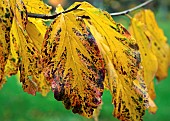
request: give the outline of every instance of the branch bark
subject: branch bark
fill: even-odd
[[[49,19],[53,19],[60,15],[64,13],[67,13],[77,9],[81,4],[79,4],[73,8],[69,10],[67,10],[63,12],[52,15],[39,14],[33,13],[28,13],[28,17],[36,18]],[[124,15],[128,14],[128,13],[140,8],[152,2],[154,0],[149,0],[133,8],[120,12],[110,13],[111,16],[117,16]]]
[[[81,4],[76,5],[74,8],[73,8],[69,10],[64,11],[53,15],[37,14],[35,13],[28,13],[28,17],[35,18],[49,19],[53,19],[62,14],[63,13],[67,13],[77,9]]]
[[[152,2],[154,0],[149,0],[133,8],[123,11],[114,13],[110,13],[111,16],[117,16],[124,15],[128,14],[128,13],[140,8]]]

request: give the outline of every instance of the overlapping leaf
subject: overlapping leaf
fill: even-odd
[[[139,52],[140,50],[142,60],[141,61],[144,71],[144,78],[146,85],[147,85],[149,94],[152,99],[156,98],[155,97],[155,92],[153,82],[153,80],[157,71],[158,67],[158,61],[156,57],[151,50],[152,48],[150,37],[150,33],[147,28],[147,26],[142,23],[134,18],[132,19],[131,20],[130,33],[134,36],[139,46]],[[155,105],[151,105],[150,112],[156,113],[153,111],[157,111],[154,109],[156,109]],[[152,107],[154,110],[151,109]]]
[[[34,1],[27,0],[23,0],[24,3],[27,9],[28,14],[29,13],[44,14],[49,15],[51,10],[51,6],[49,6],[46,4],[41,0],[32,0]],[[29,18],[28,20],[35,25],[38,30],[43,36],[44,37],[47,27],[45,23],[44,22],[45,20],[38,18],[39,19],[33,18]],[[30,33],[29,35],[33,35],[32,36],[34,35]]]
[[[12,22],[12,18],[13,16],[10,9],[8,2],[5,0],[1,0],[0,3],[0,89],[5,82],[5,73],[4,75],[5,65],[6,65],[10,50],[10,33],[9,35],[10,31]]]
[[[24,1],[18,0],[10,0],[9,3],[11,9],[15,17],[15,19],[17,22],[17,23],[20,27],[20,28],[24,30],[26,26],[27,22],[27,11],[25,6],[23,2]]]
[[[16,74],[18,70],[19,72],[20,70],[20,81],[22,82],[23,90],[31,94],[35,95],[37,91],[42,93],[42,95],[46,95],[49,91],[50,90],[50,86],[48,82],[47,83],[44,77],[42,72],[41,74],[41,65],[39,65],[39,58],[42,45],[43,37],[45,33],[47,27],[43,24],[42,20],[29,19],[28,21],[27,16],[27,11],[25,6],[23,2],[19,0],[11,0],[10,3],[12,11],[14,15],[12,26],[10,34],[10,46],[11,52],[7,63],[5,68],[7,76],[8,75]]]
[[[14,16],[12,22],[13,20],[12,25],[14,24],[14,20],[17,25],[18,26],[23,30],[25,29],[27,22],[27,12],[25,7],[22,1],[18,0],[10,0],[8,4],[9,5]],[[9,76],[13,74],[16,74],[18,70],[19,59],[16,57],[18,54],[19,50],[17,50],[13,47],[18,45],[16,44],[15,44],[13,39],[12,38],[13,34],[12,36],[10,32],[10,53],[7,63],[5,67],[5,74]]]
[[[46,33],[42,51],[42,59],[41,61],[44,69],[43,72],[45,73],[47,80],[51,82],[54,93],[55,98],[60,101],[62,101],[67,109],[72,109],[73,113],[78,113],[84,116],[88,117],[92,117],[94,109],[96,109],[101,103],[101,98],[103,91],[104,69],[104,65],[103,60],[101,56],[95,39],[87,27],[84,22],[80,21],[74,16],[72,12],[70,12],[63,15],[63,14],[56,18],[52,24],[51,24]]]
[[[94,110],[101,107],[101,98],[104,86],[111,91],[113,98],[113,102],[115,107],[114,114],[118,119],[125,121],[131,121],[142,120],[142,117],[146,108],[150,105],[150,111],[154,113],[157,110],[153,100],[155,96],[153,80],[155,73],[159,81],[167,76],[167,70],[169,62],[169,47],[161,29],[157,25],[153,14],[151,11],[147,10],[138,13],[132,21],[131,31],[136,39],[132,38],[128,31],[121,25],[114,22],[112,18],[107,12],[97,9],[86,2],[76,3],[67,9],[70,9],[78,5],[79,5],[78,9],[60,15],[54,20],[48,29],[47,28],[42,19],[27,19],[27,12],[41,14],[49,14],[50,7],[44,4],[42,0],[8,0],[10,1],[2,0],[0,3],[0,81],[0,88],[5,81],[4,75],[9,75],[16,74],[19,70],[20,80],[22,82],[24,91],[29,93],[35,95],[37,91],[45,95],[49,92],[51,85],[56,99],[62,101],[67,109],[72,109],[73,113],[78,113],[87,117],[97,117],[98,112],[93,115]],[[60,7],[57,11],[58,13],[64,10]],[[147,93],[147,86],[149,89],[150,98]],[[46,35],[43,43],[44,33]]]
[[[147,27],[148,32],[146,34],[147,38],[148,36],[151,44],[151,49],[153,53],[154,53],[157,58],[158,62],[158,69],[156,75],[157,79],[160,80],[164,79],[167,76],[168,72],[169,58],[169,45],[167,43],[167,39],[164,35],[163,31],[159,28],[156,22],[153,12],[150,10],[142,10],[142,11],[138,13],[133,17],[137,19],[137,21],[140,21],[146,25]]]
[[[76,16],[80,18],[85,22],[95,38],[104,58],[106,66],[108,79],[106,86],[111,90],[113,97],[113,102],[115,107],[114,112],[114,116],[122,120],[141,120],[143,114],[145,110],[148,106],[148,95],[146,91],[146,87],[143,78],[143,71],[141,65],[141,60],[139,50],[138,52],[139,47],[135,40],[131,36],[125,28],[121,25],[115,23],[107,12],[104,12],[95,8],[89,4],[85,2],[83,2],[74,13]],[[76,5],[81,3],[76,3],[70,8],[72,8]]]

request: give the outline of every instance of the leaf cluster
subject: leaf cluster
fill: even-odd
[[[27,13],[33,13],[50,15],[50,7],[45,4],[40,0],[28,1],[30,0],[2,0],[0,3],[0,45],[0,88],[6,82],[6,76],[17,75],[23,87],[23,90],[28,93],[34,95],[38,92],[45,96],[51,89],[53,90],[55,99],[64,103],[66,109],[70,109],[74,112],[90,118],[93,116],[95,117],[99,114],[98,110],[100,109],[102,102],[102,95],[105,89],[109,89],[113,97],[114,111],[114,116],[123,121],[132,121],[141,120],[148,107],[150,112],[155,113],[157,108],[154,102],[155,95],[153,79],[156,75],[157,80],[162,80],[167,76],[167,72],[170,60],[169,47],[167,40],[162,31],[158,26],[154,17],[154,13],[149,10],[143,10],[136,14],[131,20],[131,24],[128,31],[120,24],[115,22],[109,14],[105,11],[98,9],[86,2],[76,2],[65,11],[60,5],[57,9],[56,7],[57,16],[48,27],[44,24],[44,20],[37,18],[29,18]]]

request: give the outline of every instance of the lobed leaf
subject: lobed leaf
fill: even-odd
[[[144,23],[144,25],[146,25],[148,32],[146,34],[147,38],[148,36],[151,44],[151,49],[154,54],[157,58],[158,62],[158,69],[156,75],[156,77],[159,81],[163,79],[167,76],[168,72],[169,59],[169,46],[167,42],[167,38],[165,37],[163,32],[159,27],[156,22],[155,17],[152,11],[150,10],[142,10],[133,17],[135,18],[142,23]]]
[[[70,13],[62,14],[54,20],[48,29],[46,33],[42,51],[42,58],[41,62],[43,66],[44,70],[43,71],[48,81],[51,82],[53,91],[54,92],[54,96],[58,101],[62,101],[67,109],[72,109],[73,113],[78,113],[84,116],[88,117],[92,117],[94,109],[96,109],[101,103],[101,98],[103,91],[103,82],[105,73],[103,60],[99,50],[95,39],[87,27],[84,22],[80,21],[74,16],[72,12],[68,12]]]
[[[26,30],[24,31],[19,27],[16,20],[13,20],[13,23],[11,31],[11,43],[12,41],[11,47],[16,53],[13,54],[13,58],[15,58],[18,62],[18,66],[20,73],[20,80],[22,83],[23,89],[30,94],[31,94],[35,95],[37,91],[41,92],[43,94],[41,95],[45,95],[49,92],[50,88],[49,84],[46,81],[42,73],[41,73],[39,62],[40,51],[38,50],[41,50],[41,46],[43,38],[41,35],[41,33],[37,30],[35,25],[28,21],[26,28]],[[29,35],[31,32],[35,35],[33,36],[34,35],[29,36]]]
[[[86,24],[92,33],[96,41],[104,59],[107,73],[107,77],[105,85],[111,92],[113,96],[113,102],[115,107],[114,112],[114,116],[124,121],[141,120],[146,108],[148,107],[148,98],[147,89],[145,83],[143,79],[143,70],[141,64],[141,59],[139,51],[139,47],[134,38],[132,38],[128,31],[121,25],[114,22],[114,21],[109,14],[98,9],[85,2],[81,3],[75,3],[68,9],[72,8],[78,4],[82,4],[78,8],[74,13],[77,17],[82,19]]]
[[[13,13],[14,14],[12,26],[10,33],[10,54],[7,63],[5,67],[5,73],[8,75],[16,74],[19,71],[20,78],[19,78],[22,83],[23,89],[30,94],[31,94],[35,95],[37,91],[41,93],[41,94],[45,96],[50,90],[51,89],[50,85],[45,79],[43,73],[41,73],[41,65],[39,65],[39,59],[41,51],[42,43],[45,32],[47,27],[43,22],[42,20],[30,19],[28,21],[27,15],[27,11],[25,6],[23,2],[19,0],[11,0],[10,2],[10,6]]]
[[[142,23],[134,18],[132,18],[131,21],[130,29],[130,33],[133,35],[137,42],[139,46],[139,50],[141,54],[141,63],[143,67],[144,71],[144,79],[148,89],[148,92],[152,100],[156,99],[155,98],[155,93],[153,81],[154,78],[158,68],[158,60],[157,58],[151,50],[152,48],[151,41],[152,41],[148,35],[150,35],[150,33],[147,28],[147,26],[143,23]],[[150,109],[153,108],[151,104],[150,107],[151,105]],[[156,112],[150,111],[154,113]],[[154,106],[156,106],[155,103]]]

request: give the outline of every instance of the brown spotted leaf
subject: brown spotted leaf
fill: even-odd
[[[10,35],[10,54],[5,69],[5,73],[8,75],[16,74],[18,70],[20,73],[20,78],[19,78],[22,83],[23,89],[30,94],[31,94],[35,95],[37,91],[41,93],[42,95],[46,95],[50,90],[50,85],[45,79],[43,73],[41,73],[41,65],[39,65],[39,59],[44,35],[47,27],[43,24],[42,20],[28,19],[27,16],[27,11],[25,6],[23,2],[19,0],[11,0],[10,3],[12,12],[14,13],[13,21],[11,30]]]
[[[158,62],[158,69],[156,75],[156,76],[159,81],[163,79],[167,76],[168,72],[169,60],[169,46],[167,42],[167,38],[165,36],[163,32],[159,27],[155,19],[155,17],[152,11],[150,10],[142,10],[133,17],[137,19],[137,21],[144,23],[147,28],[148,32],[146,34],[147,38],[148,36],[151,44],[151,49],[153,53],[154,53],[157,58]]]
[[[139,52],[140,50],[142,60],[141,61],[144,71],[144,79],[148,89],[149,94],[152,100],[154,100],[156,94],[155,93],[153,82],[153,80],[157,71],[158,67],[158,61],[156,57],[152,51],[151,50],[152,48],[150,36],[147,36],[151,34],[150,33],[147,28],[147,26],[143,23],[142,23],[134,18],[132,18],[131,21],[130,32],[135,38],[139,46]],[[154,105],[150,105],[150,110],[152,107]],[[154,111],[156,111],[155,108],[157,107],[154,107]],[[150,111],[154,113],[156,112]],[[154,103],[150,103],[152,104]]]
[[[36,90],[37,91],[36,85],[32,80],[31,82],[32,71],[34,71],[29,68],[32,67],[34,59],[32,56],[30,59],[30,55],[33,55],[34,52],[36,50],[29,46],[33,46],[27,37],[22,30],[18,25],[16,20],[14,18],[11,32],[11,42],[12,40],[11,48],[15,48],[14,49],[16,53],[14,55],[13,53],[13,58],[14,58],[18,61],[18,65],[20,73],[20,81],[22,82],[23,90],[31,94],[35,95]],[[30,44],[28,45],[25,43],[29,42]]]
[[[13,19],[14,23],[13,21],[12,26],[14,26],[13,24],[17,24],[15,25],[19,27],[24,31],[25,28],[27,23],[27,12],[25,6],[22,1],[18,0],[10,0],[9,3],[8,3],[14,16]],[[19,64],[19,60],[18,57],[17,59],[19,50],[16,46],[18,45],[15,42],[14,38],[13,40],[13,36],[10,32],[10,51],[6,66],[5,67],[5,75],[10,76],[17,73]],[[14,27],[13,28],[14,30]]]
[[[26,7],[23,2],[24,1],[18,0],[10,0],[9,3],[12,11],[15,17],[15,19],[17,23],[20,27],[20,28],[24,30],[26,26],[27,22],[27,11]]]
[[[67,109],[72,109],[73,113],[78,113],[84,116],[88,117],[92,117],[94,109],[96,109],[101,103],[101,98],[103,91],[104,69],[104,65],[103,60],[101,56],[95,39],[87,27],[84,22],[80,21],[74,16],[72,12],[68,12],[70,13],[63,14],[58,17],[54,21],[50,26],[47,31],[43,45],[42,54],[42,58],[41,62],[43,66],[44,70],[43,71],[48,81],[52,82],[52,87],[55,97],[58,101],[62,101]]]
[[[11,41],[12,57],[16,60],[17,64],[16,64],[19,69],[20,73],[20,81],[22,82],[23,90],[31,94],[35,95],[37,91],[42,93],[42,95],[46,95],[50,90],[50,86],[48,82],[47,83],[42,73],[41,72],[41,65],[39,65],[39,58],[42,44],[43,38],[42,34],[40,33],[36,27],[32,22],[28,21],[26,28],[24,31],[18,25],[16,20],[14,18],[11,32]]]
[[[39,59],[41,52],[42,44],[43,40],[47,27],[43,22],[42,20],[30,19],[29,19],[26,29],[26,31],[31,41],[32,41],[33,47],[35,47],[37,52],[35,52],[35,55],[37,56],[31,55],[35,58],[34,62],[35,60],[34,64],[35,62],[35,67],[33,67],[34,72],[32,76],[32,81],[33,79],[34,83],[36,83],[38,89],[36,90],[39,92],[44,96],[50,91],[51,87],[50,83],[48,83],[44,77],[43,73],[41,73],[42,67],[39,63]]]
[[[10,50],[10,31],[12,22],[12,18],[13,16],[10,9],[8,2],[5,0],[1,0],[0,3],[0,89],[5,82],[5,75],[4,71],[5,69],[5,65],[6,65]]]
[[[99,48],[102,54],[105,61],[106,68],[107,74],[107,78],[105,81],[105,85],[111,92],[113,96],[113,102],[115,107],[114,112],[114,116],[121,120],[126,121],[131,121],[142,120],[142,116],[144,115],[145,110],[148,106],[148,96],[146,87],[145,83],[143,79],[143,70],[141,64],[141,59],[139,51],[139,47],[136,41],[122,25],[115,23],[109,14],[98,9],[85,2],[81,3],[76,3],[70,7],[72,8],[78,4],[82,4],[73,12],[76,16],[84,21],[92,33],[97,42]]]

